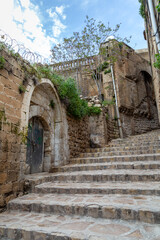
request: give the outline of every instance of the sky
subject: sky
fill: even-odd
[[[79,32],[84,26],[84,22],[86,15],[98,21],[102,21],[106,26],[109,22],[111,27],[113,27],[117,24],[121,23],[119,34],[122,38],[132,36],[131,42],[129,44],[132,48],[137,49],[146,48],[147,44],[143,37],[144,23],[143,19],[139,14],[139,4],[138,0],[0,0],[0,29],[2,30],[19,43],[22,43],[32,51],[41,54],[44,58],[49,58],[51,48],[56,44],[62,41],[63,37],[70,37],[73,32]]]

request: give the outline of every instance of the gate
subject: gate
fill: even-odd
[[[43,171],[43,131],[44,133],[43,127],[38,117],[33,117],[29,122],[28,130],[27,145],[27,163],[30,167],[30,173],[39,173]]]

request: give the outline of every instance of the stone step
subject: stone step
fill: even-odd
[[[116,182],[96,183],[70,183],[62,182],[60,183],[46,182],[35,187],[35,192],[44,194],[48,193],[67,194],[120,194],[139,195],[137,194],[144,195],[155,195],[160,196],[160,183],[158,182]]]
[[[159,140],[160,134],[159,132],[159,134],[153,135],[147,135],[147,133],[144,137],[144,135],[140,135],[139,137],[133,136],[128,137],[121,139],[123,138],[119,138],[111,140],[111,142],[116,143],[120,143],[128,141],[134,142],[132,141],[155,141]]]
[[[78,164],[95,163],[113,162],[123,162],[146,161],[156,161],[160,160],[160,154],[141,154],[137,155],[135,154],[133,155],[126,155],[116,156],[118,155],[113,156],[97,157],[87,157],[83,158],[77,157],[79,158],[74,158],[70,159],[70,164]]]
[[[134,182],[141,181],[160,181],[160,171],[156,169],[157,170],[139,170],[135,169],[129,170],[124,169],[120,170],[114,169],[108,169],[106,170],[84,171],[77,172],[79,171],[77,171],[68,173],[68,172],[61,173],[51,174],[48,180],[48,181],[57,182],[97,182],[116,181],[136,181]]]
[[[138,141],[145,140],[143,141],[148,140],[150,140],[151,141],[159,139],[160,135],[160,131],[158,131],[153,134],[148,133],[139,135],[130,136],[125,138],[121,138],[113,139],[112,142],[120,142],[120,143],[127,140],[132,141],[136,140]]]
[[[3,240],[116,240],[114,239],[123,240],[156,240],[160,239],[159,224],[152,224],[140,222],[129,222],[120,220],[104,219],[87,217],[71,216],[58,215],[30,213],[26,212],[13,212],[9,213],[1,214],[0,220],[0,239]]]
[[[8,210],[13,211],[13,210],[49,214],[77,216],[84,216],[96,218],[113,219],[120,219],[129,221],[131,220],[144,222],[151,223],[160,223],[160,196],[153,196],[135,195],[137,196],[129,195],[112,194],[106,195],[97,195],[93,194],[87,195],[83,194],[72,194],[68,195],[64,194],[37,194],[33,193],[13,200],[9,202],[8,206]]]
[[[156,154],[160,153],[160,149],[150,150],[151,149],[147,149],[145,150],[134,150],[118,151],[119,150],[115,151],[117,150],[107,152],[103,152],[87,153],[83,153],[79,154],[79,157],[97,157],[108,156],[112,156],[117,155],[115,156],[129,155],[133,155],[148,154]]]
[[[141,140],[143,141],[127,140],[127,139],[121,142],[116,141],[118,142],[111,142],[107,145],[105,146],[125,146],[123,145],[128,146],[132,146],[130,145],[136,146],[140,145],[144,146],[142,145],[147,146],[148,144],[148,146],[150,145],[159,144],[160,140],[157,139],[152,141],[148,140],[145,141]]]
[[[57,168],[54,168],[53,171],[56,172],[66,172],[83,171],[90,171],[97,170],[114,169],[146,169],[144,170],[151,169],[160,169],[160,161],[137,161],[133,162],[133,161],[131,162],[118,162],[100,163],[82,164],[72,164]]]
[[[108,146],[101,148],[90,148],[86,149],[86,153],[96,153],[115,151],[119,151],[117,152],[128,150],[141,150],[145,151],[146,150],[151,150],[149,151],[160,149],[160,144],[154,144],[156,145],[152,145],[148,146],[148,145],[143,146],[145,145],[141,145],[133,146],[135,145],[127,146],[126,145],[122,146],[112,147]]]

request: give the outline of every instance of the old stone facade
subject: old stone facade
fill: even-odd
[[[22,59],[17,59],[4,49],[0,53],[5,60],[4,68],[0,70],[0,207],[4,207],[10,199],[14,198],[23,193],[24,187],[24,176],[27,174],[43,172],[49,172],[56,167],[66,164],[70,158],[76,156],[91,145],[90,137],[97,134],[96,142],[97,140],[100,147],[106,144],[105,132],[103,128],[103,113],[98,117],[96,117],[96,124],[92,116],[92,120],[88,117],[81,120],[77,120],[72,117],[67,115],[64,104],[60,100],[56,90],[50,80],[46,79],[39,80],[33,75],[29,75],[26,71],[31,71],[32,67]],[[23,83],[26,89],[24,92],[20,88]],[[91,126],[93,120],[96,131]],[[54,102],[54,107],[51,106],[51,102]]]
[[[144,20],[145,26],[145,39],[146,39],[148,44],[149,60],[151,64],[152,77],[155,91],[155,96],[157,105],[159,121],[160,119],[160,97],[159,93],[160,87],[159,83],[160,79],[160,70],[154,67],[154,62],[156,61],[155,54],[158,54],[160,49],[160,42],[159,44],[160,38],[160,28],[159,30],[160,21],[159,14],[156,7],[159,3],[159,1],[157,0],[146,0],[144,1],[145,11],[145,22]]]
[[[122,125],[123,135],[126,136],[138,134],[143,133],[150,130],[155,129],[159,127],[158,113],[159,103],[159,98],[156,97],[157,88],[156,87],[155,82],[152,77],[152,70],[151,66],[149,62],[149,57],[146,51],[135,51],[130,47],[125,44],[121,45],[119,50],[113,51],[114,47],[112,46],[115,40],[110,40],[102,44],[108,49],[108,56],[114,55],[116,51],[116,61],[113,65],[113,72],[115,80],[116,89],[117,95],[118,106],[120,113],[120,118]],[[81,79],[79,76],[81,71],[78,68],[79,64],[79,60],[71,62],[57,64],[53,65],[53,69],[59,73],[66,76],[69,74],[75,78],[78,86],[84,98],[85,97],[90,96],[99,95],[96,84],[93,80],[92,75],[93,72],[85,71],[85,69],[88,69],[91,61],[94,63],[96,62],[96,57],[92,57],[82,61],[82,66],[84,70]],[[115,107],[114,101],[115,93],[113,87],[113,77],[110,71],[110,66],[107,67],[108,71],[106,75],[104,69],[101,73],[101,77],[99,81],[102,81],[101,95],[103,100],[107,101],[107,106],[108,110],[106,116],[110,122],[114,122],[117,118],[117,113]],[[84,87],[85,85],[86,92],[84,92]],[[114,46],[118,47],[118,43]],[[114,136],[117,136],[116,132]]]

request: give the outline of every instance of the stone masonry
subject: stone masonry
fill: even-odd
[[[43,157],[41,167],[41,171],[49,172],[55,167],[66,164],[71,156],[76,156],[90,146],[90,136],[92,133],[93,128],[89,125],[89,117],[82,120],[76,120],[70,116],[67,116],[66,110],[64,104],[60,102],[58,95],[51,81],[47,79],[42,79],[39,81],[32,73],[33,69],[29,63],[20,58],[18,59],[5,49],[1,49],[1,55],[5,58],[5,63],[3,69],[0,69],[0,211],[5,207],[9,200],[21,195],[24,193],[24,179],[25,175],[31,173],[31,167],[29,162],[27,162],[26,153],[28,145],[27,138],[28,125],[33,118],[38,118],[43,127],[44,136],[43,143]],[[105,139],[105,134],[102,128],[99,132],[99,126],[104,125],[102,116],[96,118],[97,124],[96,128],[100,137],[100,145],[103,146],[106,144]],[[49,106],[52,100],[55,104],[55,108],[53,109]],[[25,87],[25,91],[20,92],[19,88],[23,85]]]
[[[139,239],[146,240],[156,240],[160,239],[160,230],[159,226],[160,222],[160,173],[159,175],[160,161],[159,144],[160,130],[146,134],[130,137],[123,140],[120,139],[114,140],[108,145],[100,149],[88,149],[86,153],[79,154],[79,157],[70,159],[70,164],[58,168],[58,173],[47,173],[35,174],[26,176],[26,183],[29,187],[30,193],[26,195],[9,202],[8,207],[8,211],[0,215],[0,238],[4,240],[31,240],[44,239],[53,240],[57,239],[66,240],[113,240],[117,239],[122,240],[135,240]]]

